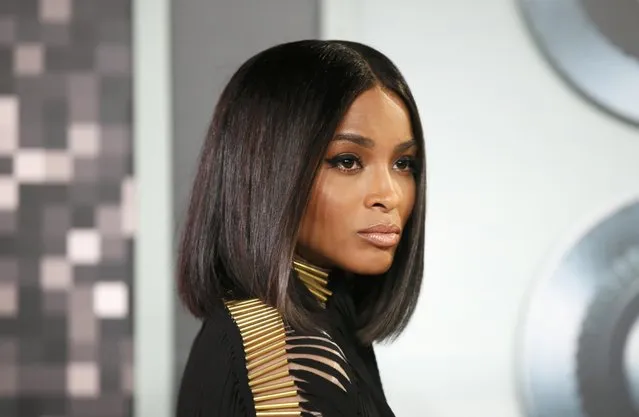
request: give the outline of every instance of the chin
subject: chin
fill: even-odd
[[[386,273],[390,268],[392,264],[394,256],[394,252],[386,251],[376,250],[377,253],[373,254],[368,253],[366,254],[358,254],[352,257],[354,258],[346,265],[344,265],[344,269],[355,274],[362,275],[378,275]]]

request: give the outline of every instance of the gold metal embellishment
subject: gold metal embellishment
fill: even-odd
[[[276,310],[257,299],[242,301],[229,301],[225,302],[227,308],[240,331],[246,356],[246,364],[250,388],[252,393],[257,417],[274,417],[301,416],[302,411],[295,382],[289,372],[286,345],[286,330],[282,318]]]
[[[300,260],[293,260],[293,267],[301,281],[302,281],[309,290],[320,302],[325,303],[332,294],[332,292],[327,288],[328,282],[328,271],[318,268]]]

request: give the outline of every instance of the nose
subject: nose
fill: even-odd
[[[379,174],[372,176],[370,184],[369,191],[366,196],[365,201],[366,208],[378,208],[385,212],[389,212],[397,208],[401,200],[400,186],[393,177],[392,173],[387,170],[380,170]]]

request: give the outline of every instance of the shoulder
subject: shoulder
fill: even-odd
[[[242,366],[241,362],[228,360],[236,355],[236,351],[240,351],[242,347],[241,339],[230,316],[222,305],[202,320],[201,326],[192,343],[183,377],[184,380],[192,379],[209,378],[213,376],[225,374],[235,374]]]
[[[220,350],[228,350],[237,347],[234,341],[233,335],[235,326],[231,316],[223,304],[221,304],[207,316],[202,319],[200,330],[195,337],[193,344],[192,355],[197,352],[197,348],[201,346],[207,352],[211,352],[211,349]]]
[[[178,417],[203,414],[214,416],[252,416],[252,396],[248,383],[244,350],[244,345],[239,328],[231,312],[223,303],[203,320],[199,331],[192,344],[186,366],[183,371],[178,399]]]
[[[241,357],[242,361],[232,362],[236,366],[240,365],[244,368],[245,363],[243,362],[245,339],[263,326],[282,321],[281,316],[277,310],[257,299],[247,299],[243,300],[225,300],[207,317],[203,320],[201,328],[195,338],[191,352],[190,361],[196,361],[201,357],[210,359],[214,356],[221,357],[230,355]]]

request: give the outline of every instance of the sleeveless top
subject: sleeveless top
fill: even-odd
[[[322,303],[326,329],[302,334],[289,327],[276,310],[257,299],[241,300],[226,300],[212,316],[205,319],[193,343],[182,378],[177,401],[177,417],[265,417],[288,416],[321,417],[394,417],[384,395],[373,347],[361,343],[355,334],[355,306],[345,282],[327,282],[325,272],[306,264],[295,262],[295,269],[300,280],[296,283],[302,296],[311,298]]]

